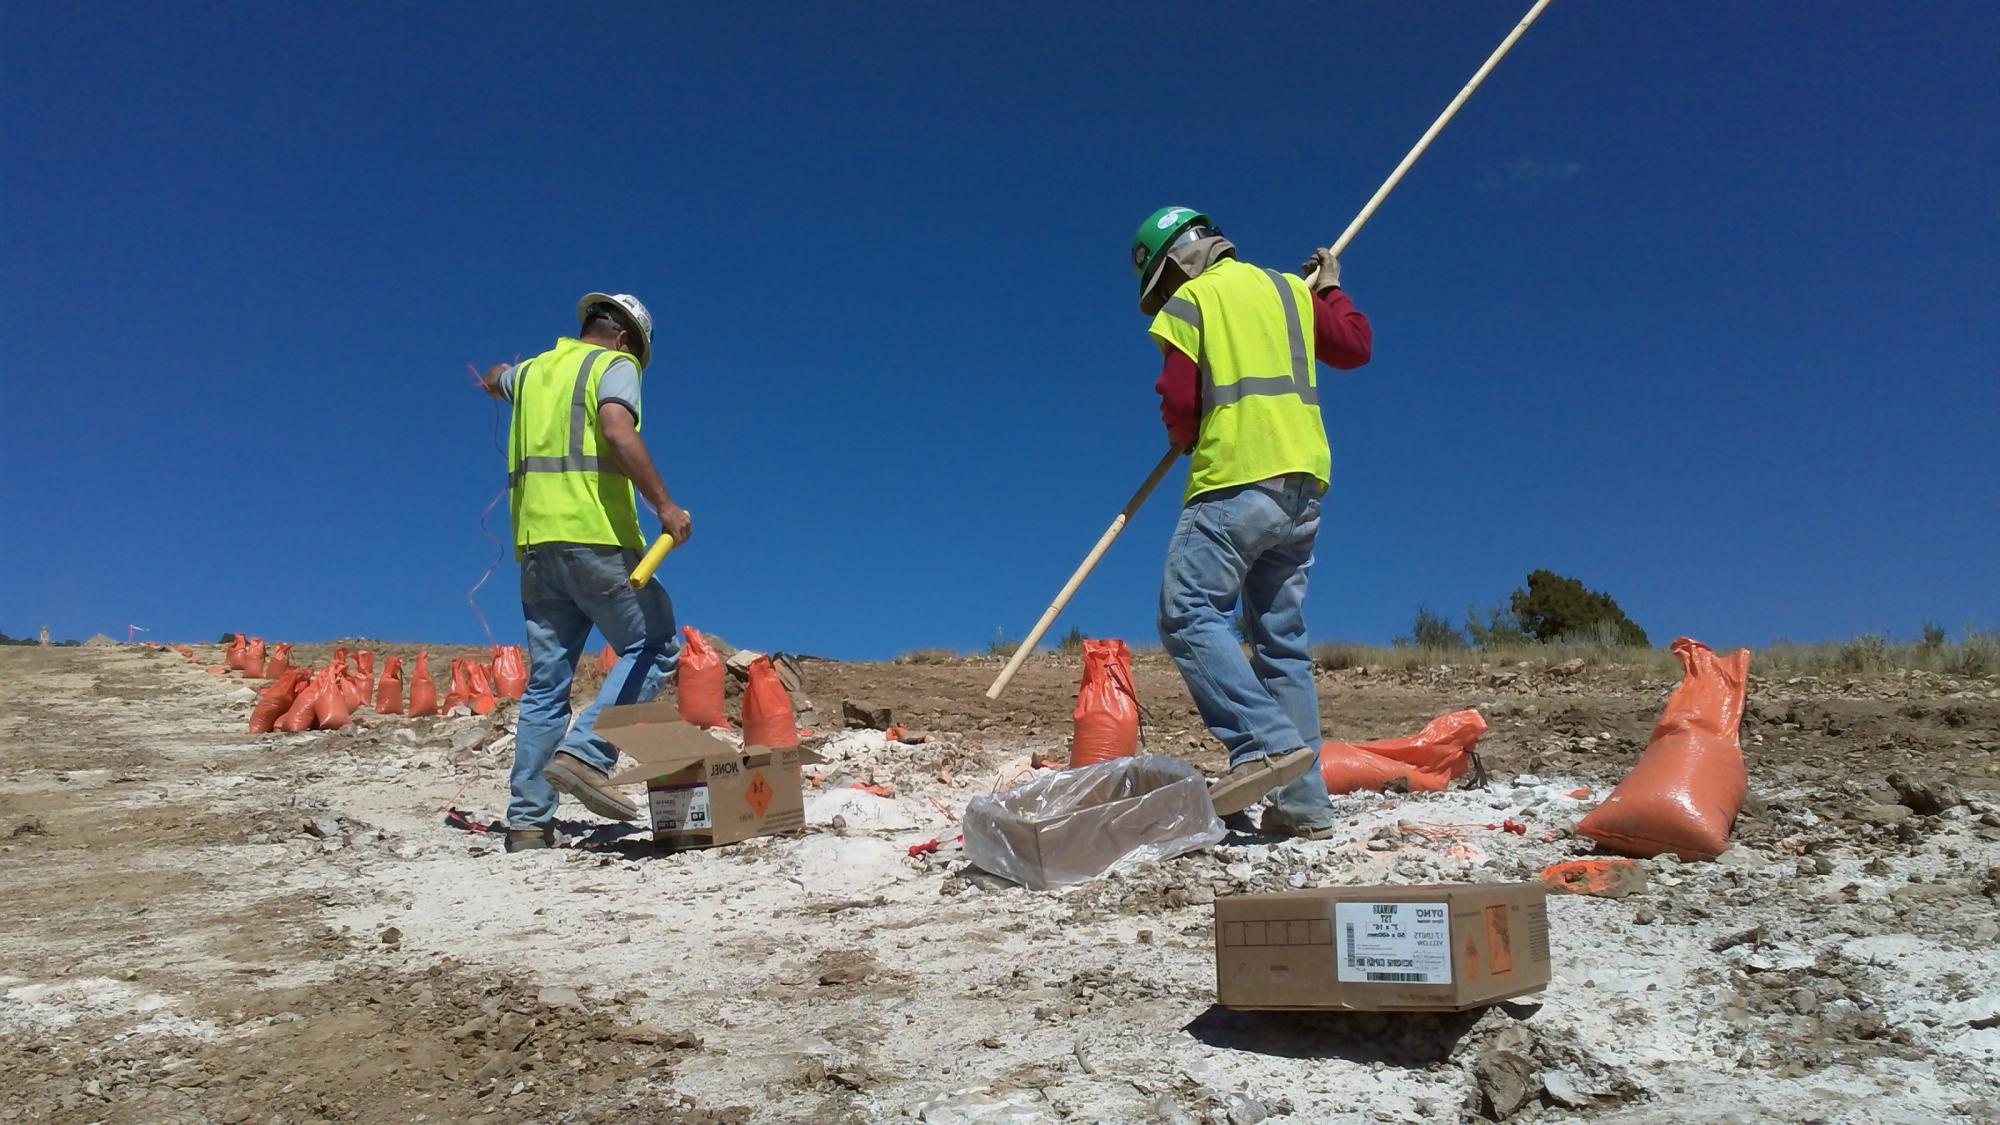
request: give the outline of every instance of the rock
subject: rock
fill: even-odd
[[[1765,933],[1765,927],[1760,924],[1751,928],[1715,938],[1710,944],[1710,951],[1718,953],[1747,944],[1756,945],[1762,943]]]
[[[554,1008],[582,1008],[582,1000],[579,994],[572,988],[564,986],[544,986],[537,992],[537,999],[543,1005]]]
[[[892,710],[887,707],[878,706],[871,702],[860,700],[843,700],[842,708],[845,725],[850,728],[861,728],[879,730],[886,730],[893,725]]]
[[[477,1085],[494,1082],[511,1074],[518,1068],[522,1060],[522,1055],[513,1051],[501,1051],[496,1053],[473,1074],[473,1083]]]
[[[1006,1123],[1010,1125],[1027,1125],[1058,1120],[1044,1106],[1043,1096],[1036,1090],[1019,1089],[1000,1093],[987,1086],[978,1086],[935,1098],[914,1107],[913,1114],[926,1125],[972,1125],[976,1123]]]
[[[400,944],[403,935],[399,928],[389,927],[381,931],[380,939],[383,944],[392,946]]]
[[[1511,1050],[1492,1048],[1482,1053],[1473,1064],[1474,1077],[1483,1100],[1486,1115],[1495,1120],[1503,1120],[1520,1110],[1539,1090],[1540,1085],[1532,1062],[1522,1054]]]
[[[419,740],[415,730],[408,728],[399,728],[392,733],[392,740],[405,746],[414,746],[418,744]]]
[[[1552,676],[1562,679],[1572,678],[1580,674],[1585,670],[1586,662],[1581,658],[1573,658],[1551,667],[1549,671]]]
[[[1575,1080],[1565,1071],[1558,1070],[1546,1073],[1543,1077],[1543,1089],[1550,1102],[1562,1108],[1579,1109],[1590,1103],[1591,1098],[1580,1090]]]
[[[1269,1117],[1270,1113],[1264,1102],[1245,1093],[1232,1093],[1222,1095],[1223,1108],[1229,1125],[1256,1125]]]
[[[482,727],[469,727],[455,733],[452,737],[451,751],[454,755],[476,751],[486,743],[490,732]]]
[[[1864,808],[1859,815],[1864,822],[1884,827],[1894,826],[1914,815],[1911,808],[1902,804],[1876,804]]]
[[[340,824],[336,818],[324,817],[305,822],[302,829],[307,835],[322,839],[338,839],[341,832]]]
[[[614,1029],[609,1036],[619,1041],[668,1049],[694,1049],[703,1046],[703,1040],[700,1036],[684,1031],[673,1031],[649,1024],[637,1024]]]
[[[1896,791],[1899,804],[1920,815],[1933,816],[1965,802],[1962,794],[1950,783],[1938,780],[1924,781],[1915,780],[1901,774],[1891,774],[1887,779],[1890,786]]]

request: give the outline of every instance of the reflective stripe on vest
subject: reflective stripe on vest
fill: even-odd
[[[595,393],[605,371],[624,354],[564,337],[554,348],[522,364],[514,384],[513,424],[510,428],[508,477],[517,556],[529,543],[564,542],[643,548],[632,485],[600,447],[602,439],[596,421]]]
[[[1247,397],[1297,394],[1303,403],[1317,405],[1317,399],[1303,327],[1297,306],[1287,282],[1277,271],[1264,268],[1263,272],[1275,288],[1285,316],[1287,337],[1290,348],[1291,369],[1288,374],[1264,376],[1243,376],[1218,386],[1209,367],[1206,347],[1198,363],[1201,379],[1201,398],[1204,415],[1220,406],[1236,403]],[[1197,309],[1194,324],[1200,325],[1199,313]]]
[[[596,347],[584,357],[575,380],[571,400],[567,452],[561,456],[521,456],[510,466],[509,479],[510,486],[520,481],[523,475],[530,473],[601,472],[599,457],[582,453],[589,417],[588,391],[591,377],[598,363],[606,353],[606,349]],[[525,382],[531,361],[524,365],[516,384],[517,392]]]
[[[1199,373],[1202,417],[1190,470],[1187,497],[1294,473],[1309,473],[1324,484],[1330,476],[1330,457],[1318,408],[1314,363],[1307,336],[1312,314],[1311,298],[1299,279],[1226,258],[1184,284],[1163,303],[1150,334],[1193,359]]]

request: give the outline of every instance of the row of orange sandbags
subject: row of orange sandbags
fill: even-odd
[[[499,698],[520,699],[529,675],[521,647],[494,645],[491,663],[455,657],[451,665],[451,689],[440,705],[429,671],[427,650],[416,654],[407,708],[403,699],[400,658],[388,657],[379,685],[373,682],[373,653],[363,650],[350,655],[341,647],[321,670],[295,669],[289,663],[290,644],[280,644],[269,650],[262,638],[235,634],[223,666],[272,681],[262,692],[250,720],[251,733],[335,729],[348,724],[354,710],[371,704],[378,714],[438,715],[464,703],[478,715],[492,712]],[[728,728],[725,704],[725,660],[697,629],[687,626],[676,676],[682,718],[699,727]],[[742,706],[745,744],[777,748],[795,746],[800,741],[790,697],[767,656],[751,661]],[[599,675],[610,675],[618,656],[608,643],[596,658]],[[191,660],[198,660],[188,646],[174,646]]]
[[[1648,858],[1672,851],[1684,859],[1712,858],[1727,849],[1730,831],[1747,793],[1747,772],[1741,752],[1739,727],[1746,697],[1749,650],[1740,650],[1724,657],[1690,638],[1678,638],[1670,648],[1684,669],[1684,680],[1669,699],[1638,762],[1604,802],[1578,822],[1576,831],[1611,849]],[[1488,727],[1476,709],[1440,715],[1412,737],[1358,743],[1324,742],[1321,748],[1321,773],[1330,794],[1379,789],[1400,780],[1412,791],[1441,791],[1473,767],[1473,749]],[[1121,640],[1086,640],[1084,674],[1073,716],[1072,768],[1136,753],[1140,719],[1128,650]]]
[[[527,679],[521,646],[494,646],[492,662],[455,658],[451,661],[449,690],[441,704],[429,670],[427,650],[417,653],[405,704],[401,657],[388,657],[379,681],[375,678],[373,652],[338,649],[321,669],[291,666],[289,643],[267,650],[262,638],[248,638],[239,633],[227,650],[223,664],[209,668],[211,672],[240,671],[248,678],[269,680],[252,711],[248,725],[251,733],[339,728],[350,724],[354,712],[368,706],[380,714],[418,717],[442,714],[462,705],[481,715],[493,711],[501,698],[520,698]],[[189,646],[178,645],[173,648],[194,662],[201,662]]]

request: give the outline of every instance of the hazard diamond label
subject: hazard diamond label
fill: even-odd
[[[745,802],[756,816],[763,816],[775,795],[774,789],[765,778],[761,771],[753,771],[744,791]]]

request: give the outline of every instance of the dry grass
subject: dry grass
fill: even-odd
[[[1973,678],[2000,675],[2000,631],[1969,631],[1957,642],[1935,640],[1900,645],[1880,636],[1864,636],[1845,641],[1806,644],[1782,641],[1754,651],[1752,670],[1765,677],[1808,675],[1868,677],[1907,671],[1921,671]],[[1592,639],[1478,648],[1388,647],[1335,642],[1314,646],[1315,665],[1328,671],[1369,665],[1395,671],[1412,671],[1449,665],[1509,665],[1523,663],[1542,668],[1580,658],[1593,668],[1623,668],[1671,675],[1678,672],[1678,664],[1666,648],[1631,648]]]

